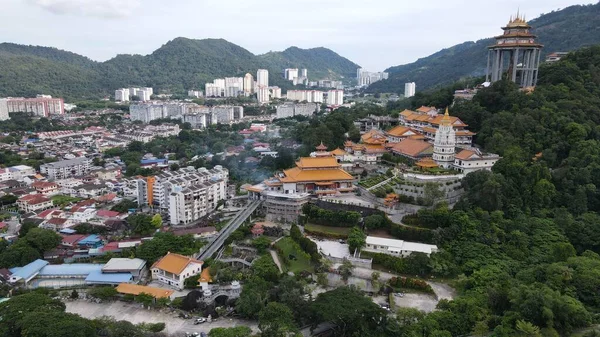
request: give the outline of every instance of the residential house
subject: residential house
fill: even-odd
[[[44,196],[39,194],[28,194],[18,199],[17,203],[19,210],[26,212],[24,213],[35,212],[53,207],[52,201]]]
[[[203,262],[192,258],[177,254],[171,253],[170,252],[153,264],[151,269],[152,279],[156,280],[164,284],[183,290],[184,288],[184,279],[197,275],[201,273]]]
[[[45,182],[39,181],[31,184],[31,187],[35,189],[37,193],[47,196],[55,195],[55,194],[59,193],[59,186],[57,183],[51,182]]]

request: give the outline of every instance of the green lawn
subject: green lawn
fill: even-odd
[[[329,235],[337,237],[347,237],[351,228],[345,227],[341,227],[325,226],[308,223],[304,226],[307,231],[316,234],[322,234],[326,236],[330,236]]]
[[[282,251],[277,250],[280,256],[280,261],[284,264],[288,271],[294,272],[296,274],[302,271],[314,272],[313,268],[310,263],[310,257],[305,253],[301,249],[298,244],[289,237],[285,237],[277,242],[277,243],[274,245]],[[295,259],[290,258],[290,254],[291,255],[295,256]]]

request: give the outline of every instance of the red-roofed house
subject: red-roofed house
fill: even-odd
[[[0,233],[3,232],[5,232],[8,228],[8,224],[4,222],[0,222]]]
[[[96,217],[99,218],[111,218],[120,217],[121,213],[115,211],[105,210],[98,210],[96,213]]]
[[[51,200],[39,194],[30,194],[22,197],[17,200],[17,204],[19,209],[27,213],[31,212],[35,212],[46,209],[50,208],[54,205]]]
[[[49,219],[55,217],[60,217],[63,213],[61,210],[57,209],[48,209],[38,213],[36,217],[42,219]]]
[[[35,182],[30,186],[33,188],[39,193],[47,196],[55,194],[59,192],[59,185],[53,182],[47,182],[37,181],[39,182]]]
[[[62,237],[61,245],[67,247],[72,248],[76,246],[78,242],[87,237],[89,235],[73,234],[71,235],[67,235]]]

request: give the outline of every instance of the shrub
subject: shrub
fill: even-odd
[[[115,298],[118,294],[117,290],[114,287],[110,286],[102,286],[104,287],[99,287],[93,288],[88,291],[88,295],[102,300],[106,300],[110,299]]]
[[[418,279],[403,277],[394,277],[389,280],[390,287],[398,288],[411,289],[420,291],[431,294],[435,294],[431,286],[426,282],[422,280]]]
[[[166,326],[167,325],[163,322],[158,322],[160,323],[147,323],[147,330],[151,331],[156,333],[164,330]]]

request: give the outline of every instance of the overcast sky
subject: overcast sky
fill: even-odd
[[[50,46],[75,52],[100,61],[106,60],[118,54],[148,54],[173,38],[181,36],[191,38],[222,38],[239,45],[256,54],[282,50],[290,46],[306,48],[323,46],[329,48],[369,70],[380,71],[390,66],[409,63],[449,46],[498,34],[500,29],[519,8],[529,19],[570,5],[597,2],[572,0],[487,0],[481,1],[463,0],[297,0],[93,0],[0,0],[0,42],[6,42]]]

